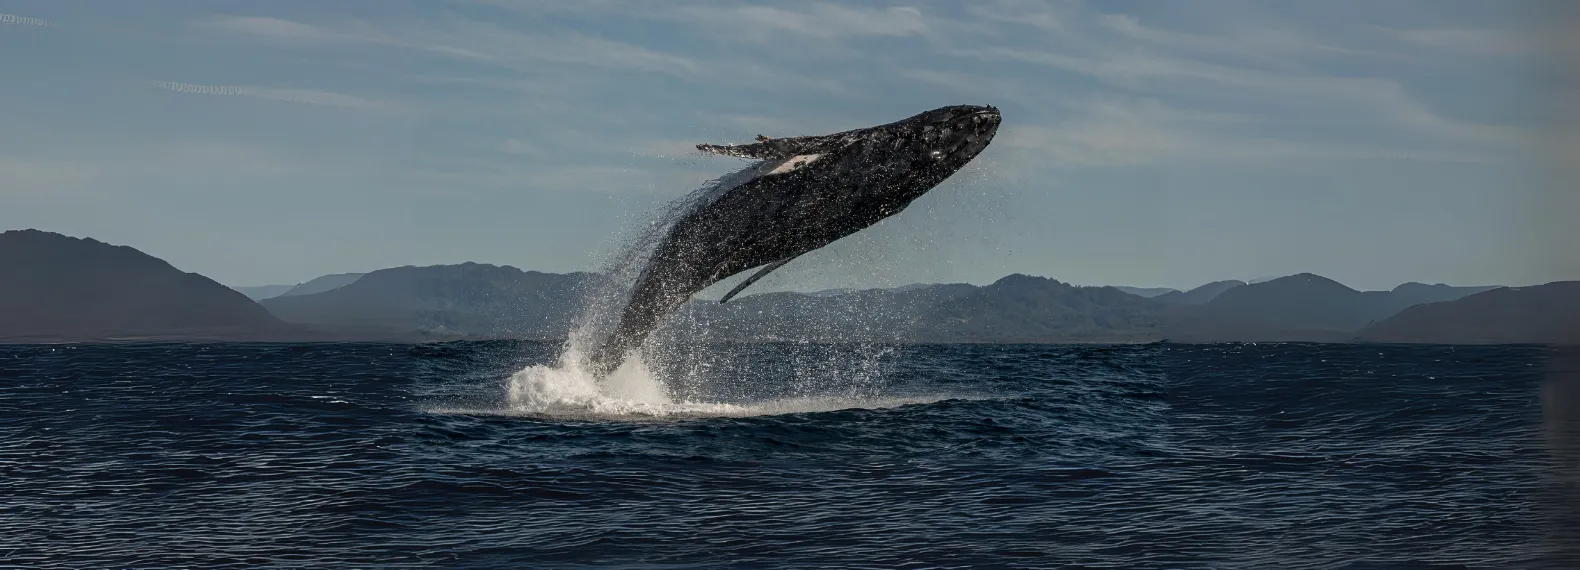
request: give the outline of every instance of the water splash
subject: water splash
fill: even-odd
[[[714,199],[728,190],[752,178],[762,165],[753,165],[711,181],[685,196],[661,206],[618,247],[583,298],[572,330],[555,364],[530,366],[514,374],[508,381],[508,402],[512,410],[523,413],[561,415],[568,414],[664,416],[671,412],[699,408],[693,404],[677,406],[669,396],[664,382],[647,364],[640,348],[629,352],[619,368],[601,381],[592,372],[589,357],[592,350],[614,327],[616,318],[631,294],[631,289],[659,242],[674,222],[693,209]]]
[[[759,369],[717,361],[710,345],[719,341],[710,334],[652,334],[640,348],[630,351],[618,369],[600,381],[592,371],[589,355],[614,327],[636,281],[672,223],[775,164],[771,162],[757,162],[706,183],[702,187],[651,212],[616,249],[583,298],[574,325],[554,365],[531,365],[509,377],[507,389],[509,412],[532,415],[603,417],[639,417],[734,416],[835,410],[883,403],[890,405],[935,401],[940,398],[880,398],[876,387],[881,376],[880,360],[894,353],[890,347],[859,346],[854,350],[830,351],[809,359],[805,355],[787,361],[789,369]],[[790,393],[755,394],[747,387],[758,384],[788,386]],[[685,308],[670,317],[686,319]]]

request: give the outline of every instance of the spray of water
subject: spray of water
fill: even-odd
[[[578,317],[557,361],[551,365],[533,365],[518,372],[509,379],[507,397],[512,411],[529,414],[610,416],[737,415],[749,413],[739,405],[673,400],[663,378],[650,367],[641,349],[630,351],[621,367],[600,381],[592,373],[587,359],[592,349],[614,327],[617,316],[629,298],[630,290],[660,240],[676,220],[734,187],[759,175],[765,164],[758,163],[711,181],[689,194],[660,207],[615,251],[583,298]]]
[[[528,367],[514,374],[508,381],[508,413],[565,417],[640,417],[729,416],[819,411],[875,406],[882,407],[943,399],[942,395],[914,398],[884,396],[885,361],[891,361],[896,349],[876,337],[898,332],[892,319],[877,325],[884,317],[844,313],[821,316],[788,328],[779,340],[799,347],[753,358],[750,352],[772,349],[734,344],[729,332],[715,331],[700,315],[695,302],[670,315],[671,324],[653,332],[643,347],[628,353],[619,369],[600,381],[592,374],[587,357],[614,327],[635,282],[662,238],[678,219],[778,165],[764,160],[706,183],[698,189],[649,213],[609,256],[599,277],[584,297],[574,326],[555,363]],[[808,327],[815,329],[852,331],[847,343],[808,347]],[[887,257],[868,248],[866,254],[833,264],[877,269]],[[864,237],[840,247],[863,251]]]

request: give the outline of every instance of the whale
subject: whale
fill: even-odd
[[[654,246],[631,288],[612,330],[595,347],[589,357],[590,370],[600,378],[613,372],[667,316],[708,286],[754,268],[759,269],[719,299],[724,304],[752,284],[795,259],[895,215],[967,165],[988,147],[1002,122],[999,109],[990,105],[952,105],[929,110],[892,123],[822,135],[775,138],[758,135],[753,143],[734,145],[699,144],[695,147],[704,153],[750,160],[752,164],[725,178],[677,214]]]

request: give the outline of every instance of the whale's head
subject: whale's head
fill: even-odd
[[[922,163],[930,162],[948,166],[958,169],[982,152],[993,139],[1001,122],[1001,116],[997,107],[989,106],[958,105],[931,110],[889,126],[893,130],[900,131],[899,135],[914,154],[919,154]]]
[[[848,133],[843,163],[846,173],[859,172],[860,176],[849,176],[851,191],[899,206],[929,190],[965,166],[986,149],[996,134],[1001,121],[1000,111],[994,106],[957,105],[933,109],[896,122]]]

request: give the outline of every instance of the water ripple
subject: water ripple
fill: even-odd
[[[1541,347],[1357,347],[1286,344],[1203,346],[922,346],[899,349],[881,376],[862,378],[861,394],[770,372],[718,391],[720,406],[685,413],[570,416],[510,413],[503,396],[512,373],[554,358],[554,346],[489,342],[428,345],[184,345],[0,347],[0,565],[23,567],[543,567],[686,568],[837,567],[910,568],[1578,568],[1580,557],[1580,359]],[[769,346],[721,356],[736,375],[758,359],[828,361],[828,347]],[[721,379],[692,379],[693,391],[728,384]]]

